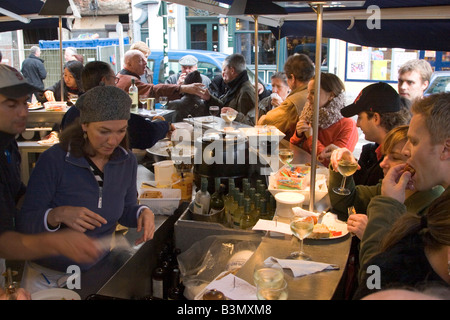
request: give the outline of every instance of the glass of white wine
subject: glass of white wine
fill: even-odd
[[[277,288],[263,287],[258,285],[257,288],[257,299],[260,300],[287,300],[288,296],[288,288],[287,283],[284,279],[281,287]]]
[[[165,109],[168,102],[168,97],[166,96],[162,96],[160,97],[159,98],[159,102],[162,106],[163,109]]]
[[[148,109],[146,108],[147,102],[147,96],[143,95],[142,95],[140,96],[139,97],[139,101],[142,105],[143,110],[144,109]]]
[[[286,149],[280,149],[279,152],[279,158],[282,163],[286,165],[286,164],[290,165],[290,163],[293,159],[294,155],[293,150],[285,148]]]
[[[348,195],[352,192],[349,189],[345,188],[346,178],[354,174],[358,168],[358,164],[357,162],[353,160],[342,159],[338,161],[338,170],[339,172],[343,177],[340,187],[336,187],[332,189],[336,194],[343,195]]]
[[[228,120],[229,121],[231,126],[232,126],[232,122],[235,120],[238,113],[236,110],[232,109],[228,109],[226,113],[226,116]]]
[[[255,265],[253,276],[255,286],[265,287],[272,288],[279,288],[282,286],[284,279],[284,272],[281,266],[277,263],[267,263],[264,261],[257,263]]]
[[[303,252],[303,240],[312,233],[314,226],[314,221],[312,217],[294,217],[290,224],[290,228],[293,233],[300,241],[300,251],[292,252],[289,257],[296,259],[311,260],[309,256]]]

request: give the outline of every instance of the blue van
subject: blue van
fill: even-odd
[[[181,69],[178,61],[182,57],[189,54],[195,56],[198,60],[198,71],[212,79],[217,75],[220,75],[222,71],[222,65],[224,60],[228,55],[220,52],[201,50],[168,50],[168,62],[169,74],[178,73]],[[148,66],[154,73],[153,80],[153,84],[164,83],[167,78],[164,75],[163,62],[164,64],[164,55],[162,49],[151,49],[151,53],[148,58]],[[247,68],[248,75],[251,82],[254,83],[254,72]],[[271,89],[271,86],[266,84],[260,78],[259,80],[266,88]]]

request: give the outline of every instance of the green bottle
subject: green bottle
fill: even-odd
[[[257,192],[254,196],[253,203],[252,202],[253,208],[251,211],[252,216],[253,216],[256,221],[259,219],[260,215],[260,205],[261,195],[258,193]]]
[[[238,193],[238,205],[237,209],[233,212],[233,216],[234,228],[240,228],[240,220],[242,216],[244,213],[244,194],[242,193]]]
[[[211,195],[210,206],[210,214],[215,214],[219,212],[224,209],[224,202],[223,195],[224,187],[220,182],[220,178],[215,178],[215,192]]]
[[[250,199],[246,198],[245,200],[244,198],[244,212],[240,220],[240,229],[249,230],[254,226],[256,222],[254,218],[251,214],[250,209]]]
[[[259,218],[262,219],[270,220],[269,217],[267,209],[267,200],[265,198],[261,198],[259,203],[260,205],[260,214]]]
[[[234,192],[235,188],[233,185],[229,185],[229,190],[228,194],[224,196],[225,216],[225,222],[226,226],[231,227],[232,227],[233,223],[232,208],[233,208],[234,196]]]

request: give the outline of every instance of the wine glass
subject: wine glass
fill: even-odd
[[[260,262],[255,264],[253,276],[255,286],[258,286],[272,288],[278,288],[282,286],[284,279],[284,272],[281,266],[277,262],[272,263],[268,263],[265,261]]]
[[[288,164],[291,168],[290,162],[293,160],[294,154],[293,150],[289,149],[285,148],[287,149],[280,149],[279,152],[279,158],[281,162],[285,165]]]
[[[142,108],[145,109],[146,109],[147,98],[148,97],[144,95],[140,95],[139,98],[140,103],[142,104]]]
[[[288,296],[287,283],[284,279],[282,285],[278,288],[262,287],[258,285],[257,288],[257,299],[260,300],[287,300]]]
[[[159,102],[162,106],[163,109],[167,108],[165,107],[168,102],[168,97],[166,96],[162,96],[160,97],[159,98]]]
[[[312,233],[314,226],[314,221],[312,217],[294,217],[290,224],[290,228],[293,233],[300,241],[300,251],[292,252],[289,257],[296,259],[311,260],[311,258],[303,252],[303,239],[310,235]]]
[[[218,116],[220,112],[220,110],[219,106],[210,106],[209,109],[209,113],[210,113],[212,117],[211,118],[211,122],[215,122],[213,117],[216,116]]]
[[[236,117],[238,112],[236,110],[232,109],[228,109],[226,113],[226,116],[228,120],[229,121],[231,126],[232,126],[232,122],[234,121]]]
[[[340,187],[336,187],[332,189],[334,192],[340,195],[348,195],[351,193],[349,189],[345,188],[346,178],[354,174],[358,168],[358,164],[357,162],[353,160],[342,159],[338,161],[338,170],[339,172],[343,177]]]

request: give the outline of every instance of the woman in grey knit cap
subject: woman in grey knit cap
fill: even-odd
[[[130,114],[131,100],[126,92],[113,86],[99,86],[88,91],[80,108],[80,125],[70,127],[62,133],[59,144],[55,145],[42,153],[31,175],[24,204],[17,220],[18,229],[25,233],[56,232],[63,228],[70,228],[82,232],[91,237],[101,239],[102,243],[109,242],[117,223],[135,228],[142,233],[136,244],[152,239],[155,230],[153,213],[148,207],[137,205],[137,187],[136,183],[137,163],[135,156],[128,150],[127,129]],[[61,256],[57,256],[26,263],[22,286],[32,293],[49,287],[48,282],[42,278],[41,273],[45,274],[48,280],[53,283],[66,273],[67,267],[77,263]],[[82,271],[90,268],[94,264],[84,265],[78,264]]]

